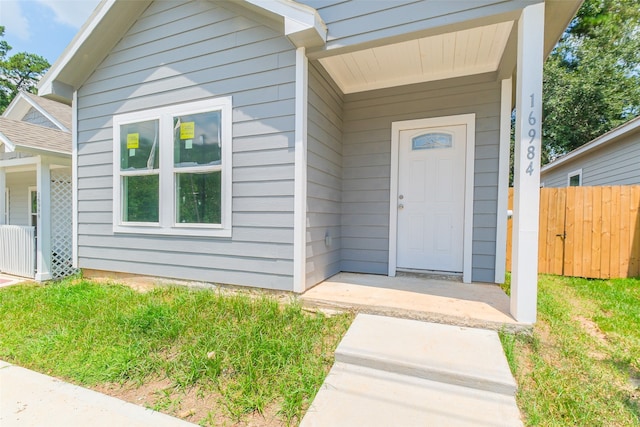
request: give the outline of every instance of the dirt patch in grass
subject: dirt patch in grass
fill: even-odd
[[[261,413],[257,411],[248,414],[244,414],[241,420],[235,420],[230,416],[222,403],[222,397],[218,392],[200,387],[181,388],[175,386],[169,378],[164,379],[148,380],[141,384],[127,383],[123,384],[113,383],[102,384],[92,387],[96,391],[134,404],[156,410],[193,423],[206,426],[261,427],[281,427],[286,425],[285,421],[278,417],[278,405],[274,404],[270,405]]]

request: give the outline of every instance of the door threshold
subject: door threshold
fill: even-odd
[[[406,277],[418,277],[430,279],[446,280],[454,282],[462,282],[463,278],[462,272],[455,272],[432,270],[406,269],[407,268],[396,268],[396,275]]]

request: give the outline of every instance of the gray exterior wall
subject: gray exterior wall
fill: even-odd
[[[6,187],[9,191],[9,225],[30,226],[29,196],[29,187],[36,187],[36,171],[27,172],[7,172],[6,177]]]
[[[493,282],[495,275],[495,254],[499,140],[500,85],[492,74],[440,81],[345,95],[344,102],[342,225],[342,271],[384,274],[388,273],[391,124],[397,121],[472,113],[476,114],[472,279],[476,281]]]
[[[568,187],[568,174],[582,168],[582,186],[629,185],[640,184],[640,130],[590,152],[569,161],[541,174],[541,179],[545,187]]]
[[[22,121],[54,129],[59,130],[59,128],[42,114],[34,108],[32,107],[23,118]]]
[[[179,2],[155,1],[140,17],[78,92],[78,244],[79,266],[83,268],[291,290],[293,286],[294,108],[295,50],[282,31],[260,23],[265,21],[242,9],[242,17],[232,4],[205,1]],[[233,229],[231,238],[198,238],[127,234],[114,234],[112,230],[112,115],[219,96],[233,96]]]
[[[306,239],[307,243],[306,286],[308,288],[341,271],[341,225],[342,159],[343,95],[331,78],[318,63],[310,62],[309,66],[307,166],[307,224]],[[330,236],[327,242],[325,236]]]

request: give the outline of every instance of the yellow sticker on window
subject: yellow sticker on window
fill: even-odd
[[[195,122],[185,122],[180,124],[180,139],[186,140],[187,139],[192,139],[194,138],[195,130]]]
[[[139,147],[139,133],[129,133],[131,134],[127,134],[127,149],[138,149]]]

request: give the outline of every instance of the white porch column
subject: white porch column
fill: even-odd
[[[512,260],[511,313],[518,322],[532,323],[536,321],[537,290],[540,166],[541,135],[542,91],[543,40],[544,30],[544,3],[538,3],[524,8],[518,24],[517,81],[514,186],[513,247]]]
[[[51,273],[51,249],[50,245],[51,239],[51,205],[50,194],[51,190],[50,169],[49,161],[45,158],[41,157],[37,167],[37,203],[38,207],[37,214],[37,266],[35,279],[38,281],[44,281],[52,278]]]
[[[6,171],[4,167],[0,167],[0,224],[5,224],[7,219],[5,213],[7,208],[6,203]]]
[[[307,120],[308,78],[308,60],[304,46],[296,49],[295,111],[295,137],[294,208],[293,265],[293,292],[302,293],[306,287],[306,269],[307,197]]]

